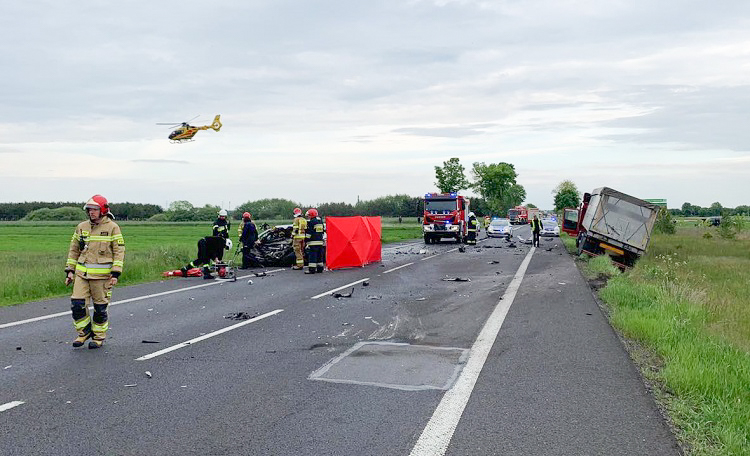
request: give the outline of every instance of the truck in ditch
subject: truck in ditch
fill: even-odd
[[[602,187],[585,194],[579,208],[564,208],[562,230],[570,235],[575,237],[579,255],[584,253],[590,256],[608,254],[620,268],[632,267],[636,261],[647,249],[659,209],[656,205],[607,187]]]
[[[424,242],[427,244],[440,242],[444,238],[453,238],[459,243],[465,241],[468,231],[469,199],[454,192],[449,193],[429,193],[424,196],[423,230]]]

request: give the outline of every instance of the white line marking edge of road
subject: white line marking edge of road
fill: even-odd
[[[172,290],[141,296],[126,299],[110,303],[110,306],[152,298],[191,290],[225,283],[223,279],[217,279],[219,280],[208,283]],[[71,314],[70,310],[23,320],[0,324],[0,329],[35,322],[67,315]],[[269,271],[264,271],[268,274],[286,270],[284,268],[280,269]],[[251,274],[236,278],[239,280],[256,276]]]
[[[154,358],[161,355],[196,343],[224,333],[232,330],[258,321],[279,313],[283,311],[283,309],[276,309],[276,310],[266,313],[227,327],[203,335],[195,338],[149,354],[136,358],[136,361],[142,361]]]
[[[20,401],[12,401],[7,403],[0,405],[0,412],[2,412],[24,404],[26,402]]]
[[[488,355],[498,335],[505,318],[516,296],[535,249],[533,246],[529,251],[519,267],[513,279],[506,289],[502,298],[498,303],[483,327],[471,348],[470,354],[465,366],[452,388],[445,393],[441,401],[423,431],[412,450],[409,456],[437,456],[445,454]]]

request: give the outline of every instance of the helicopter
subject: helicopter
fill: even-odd
[[[203,130],[212,129],[218,132],[222,128],[222,124],[220,121],[220,115],[216,115],[211,125],[199,126],[193,126],[188,123],[196,118],[194,118],[186,122],[174,123],[157,123],[157,125],[169,125],[177,128],[169,134],[168,139],[173,143],[180,143],[192,141],[194,140],[192,139],[199,130]]]

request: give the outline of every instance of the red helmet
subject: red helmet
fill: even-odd
[[[295,208],[294,207],[293,214],[295,217],[300,216],[302,215],[302,211],[299,207]]]
[[[84,210],[91,208],[96,208],[100,209],[102,216],[109,214],[109,208],[107,200],[101,195],[98,194],[93,196],[88,200],[84,206]]]
[[[309,217],[313,218],[318,216],[318,212],[317,209],[313,208],[312,208],[308,210],[307,211],[305,215]]]
[[[251,214],[248,212],[244,212],[242,216],[244,220],[245,219],[249,219],[251,218]]]

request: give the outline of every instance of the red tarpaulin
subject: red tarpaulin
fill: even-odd
[[[372,262],[381,261],[381,217],[368,217],[356,216],[354,217],[325,217],[327,238],[326,247],[326,265],[328,269],[337,269],[349,267],[360,267]]]

